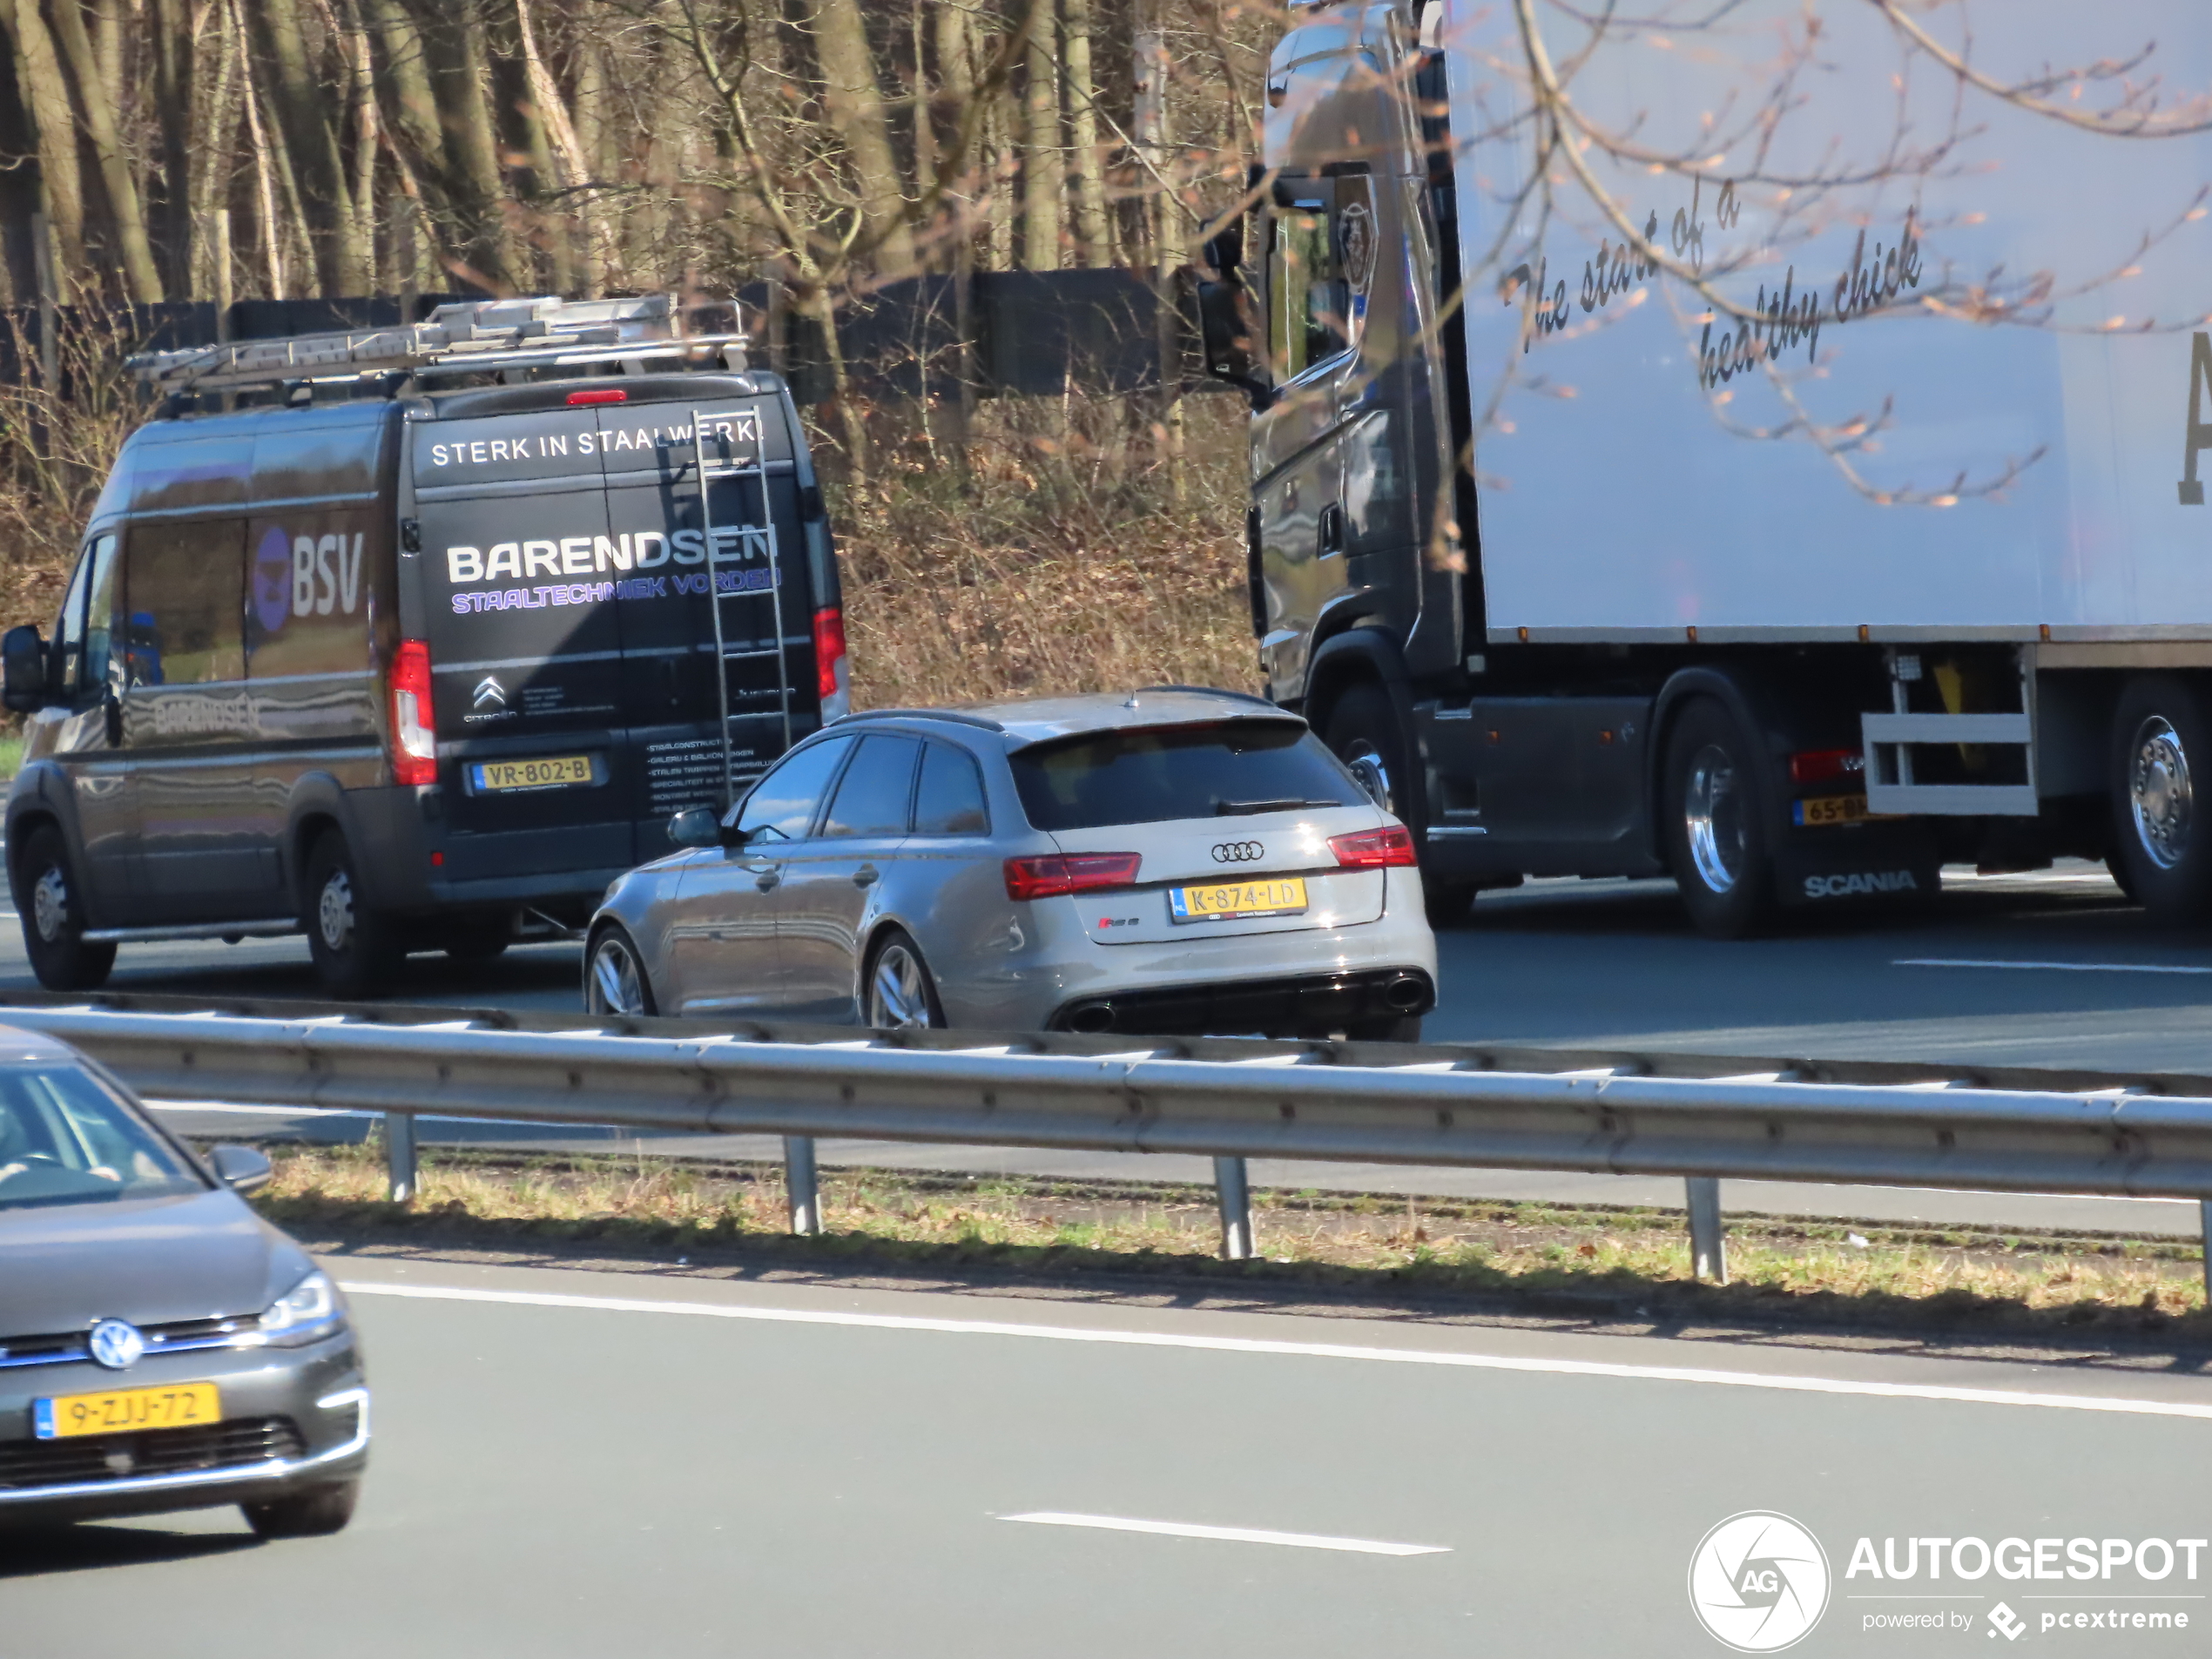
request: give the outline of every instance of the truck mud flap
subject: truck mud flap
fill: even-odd
[[[1925,902],[1940,892],[1940,854],[1934,833],[1917,826],[1865,826],[1793,835],[1775,854],[1777,900],[1786,907],[1883,901]]]

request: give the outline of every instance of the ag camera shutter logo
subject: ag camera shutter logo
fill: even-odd
[[[1710,1530],[1694,1551],[1689,1575],[1689,1597],[1697,1619],[1715,1639],[1739,1653],[1772,1653],[1791,1647],[1814,1629],[1828,1603],[1832,1577],[1824,1550],[1808,1529],[1790,1518],[1772,1512],[1750,1511],[1729,1517]]]

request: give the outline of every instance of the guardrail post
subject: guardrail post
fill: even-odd
[[[1694,1277],[1723,1285],[1727,1281],[1718,1177],[1690,1177],[1685,1180],[1689,1225]]]
[[[785,1136],[784,1140],[791,1233],[799,1236],[816,1236],[822,1231],[814,1140],[811,1136]]]
[[[2201,1233],[2203,1248],[2203,1271],[2207,1296],[2208,1308],[2212,1308],[2212,1200],[2201,1200]]]
[[[1225,1260],[1248,1260],[1256,1255],[1246,1163],[1244,1157],[1215,1157],[1215,1176],[1223,1238],[1222,1253]]]
[[[393,1203],[408,1203],[415,1196],[417,1185],[417,1153],[415,1117],[409,1112],[387,1111],[382,1117],[388,1169],[388,1196]]]

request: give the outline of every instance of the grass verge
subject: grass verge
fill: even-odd
[[[544,1158],[442,1151],[423,1163],[419,1196],[410,1207],[386,1201],[379,1145],[345,1148],[274,1149],[277,1177],[257,1201],[271,1218],[307,1239],[460,1238],[475,1247],[580,1247],[691,1264],[740,1255],[792,1263],[870,1261],[939,1269],[978,1267],[1055,1278],[1135,1273],[1307,1288],[1337,1296],[1470,1299],[1534,1312],[1679,1317],[2107,1341],[2212,1344],[2195,1244],[2095,1235],[2014,1235],[1731,1217],[1727,1286],[1693,1280],[1680,1213],[1262,1190],[1253,1196],[1261,1261],[1224,1263],[1211,1190],[845,1170],[824,1173],[825,1236],[790,1238],[780,1169],[772,1165],[677,1163],[640,1156]]]

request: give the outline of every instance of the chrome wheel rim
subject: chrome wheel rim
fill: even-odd
[[[1351,752],[1343,757],[1345,764],[1360,786],[1381,810],[1395,813],[1394,795],[1389,770],[1381,754],[1372,745],[1362,741],[1355,745]]]
[[[41,874],[32,890],[33,921],[40,941],[50,945],[59,941],[69,922],[67,879],[59,866],[49,866]]]
[[[2167,719],[2153,715],[2139,726],[2133,746],[2129,780],[2130,809],[2140,845],[2155,866],[2169,870],[2180,863],[2187,853],[2193,798],[2187,758],[2177,732]]]
[[[346,949],[354,929],[354,903],[349,875],[343,869],[333,871],[323,886],[319,898],[317,918],[321,941],[333,954]]]
[[[643,974],[634,954],[626,943],[617,937],[604,938],[595,950],[590,970],[590,1013],[643,1015],[646,1012]]]
[[[1745,804],[1734,759],[1720,746],[1710,744],[1699,751],[1690,764],[1683,813],[1691,857],[1700,880],[1713,893],[1723,895],[1733,890],[1742,875],[1746,859]]]
[[[873,1028],[894,1029],[927,1028],[931,1023],[926,973],[918,956],[903,944],[895,942],[887,947],[878,958],[870,983],[868,1023]]]

